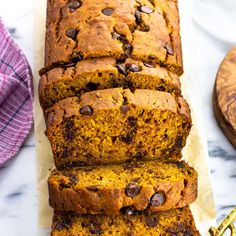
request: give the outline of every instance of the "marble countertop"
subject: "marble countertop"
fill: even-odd
[[[209,31],[208,28],[211,22],[211,17],[219,13],[224,14],[225,8],[217,7],[211,7],[209,12],[206,8],[215,2],[214,0],[196,1],[194,16],[194,30],[195,31],[197,44],[193,46],[196,48],[196,71],[193,78],[199,81],[199,90],[201,95],[198,99],[202,104],[202,110],[203,114],[205,135],[208,143],[209,157],[208,161],[211,174],[211,178],[217,210],[217,220],[218,222],[224,218],[236,204],[236,152],[223,135],[215,121],[212,110],[212,93],[215,76],[218,67],[226,52],[236,43],[236,39],[231,41],[223,37],[218,37],[214,31]],[[36,235],[37,225],[37,209],[35,152],[34,135],[32,131],[20,152],[15,158],[7,163],[4,167],[0,169],[0,235],[5,236],[13,236],[20,235],[29,236]],[[33,67],[33,15],[33,0],[12,1],[5,1],[0,3],[0,15],[3,19],[8,29],[18,44],[25,53],[32,67]],[[209,23],[204,28],[201,19],[204,14],[209,14]],[[236,20],[236,16],[231,17],[226,11],[224,17],[229,21]],[[217,24],[218,32],[224,29],[224,24]],[[230,5],[235,0],[228,0],[223,4]],[[216,22],[212,18],[212,23]]]

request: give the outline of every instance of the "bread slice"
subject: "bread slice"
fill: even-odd
[[[132,0],[99,0],[73,1],[71,2],[58,0],[48,1],[47,10],[46,38],[45,43],[45,69],[56,67],[54,66],[66,65],[74,61],[78,61],[91,58],[112,57],[119,61],[127,57],[164,66],[176,74],[182,74],[183,70],[179,20],[178,4],[177,0],[162,0],[154,1],[140,0],[139,2]]]
[[[171,94],[163,92],[150,90],[137,90],[133,93],[128,89],[116,88],[85,93],[81,98],[76,97],[63,100],[58,103],[47,112],[46,119],[47,128],[46,133],[51,144],[56,166],[60,169],[67,167],[75,166],[120,163],[125,161],[138,160],[165,159],[169,158],[174,159],[181,159],[178,155],[185,144],[191,127],[191,120],[189,108],[185,100],[181,97],[175,98]]]
[[[150,214],[143,212],[135,212],[128,210],[117,216],[112,217],[96,215],[97,216],[85,215],[82,216],[71,214],[55,212],[53,219],[52,231],[51,236],[89,236],[96,235],[107,236],[109,235],[118,236],[171,236],[175,235],[182,236],[200,236],[200,234],[196,228],[192,214],[189,208],[185,208],[177,209],[164,212],[154,213]]]
[[[59,211],[71,211],[82,214],[96,214],[117,215],[123,207],[131,207],[137,211],[146,210],[152,212],[163,211],[175,208],[179,208],[187,206],[195,200],[197,196],[197,175],[196,171],[184,162],[159,162],[152,161],[148,162],[125,163],[120,165],[84,167],[66,171],[60,171],[54,170],[48,180],[50,205],[55,209]]]
[[[63,99],[75,96],[81,96],[83,93],[100,89],[104,89],[117,87],[130,88],[131,90],[140,89],[151,89],[169,92],[178,96],[181,94],[180,89],[180,82],[178,76],[170,72],[166,69],[157,65],[150,64],[128,58],[124,63],[120,65],[120,69],[117,68],[116,59],[109,57],[106,58],[97,58],[84,60],[77,63],[73,63],[67,67],[63,68],[57,67],[49,71],[42,75],[39,84],[39,96],[41,105],[44,110],[49,108],[56,103]]]

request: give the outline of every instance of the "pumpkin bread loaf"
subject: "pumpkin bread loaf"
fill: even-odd
[[[52,231],[52,236],[91,236],[95,235],[102,236],[169,236],[177,235],[180,236],[200,236],[200,234],[196,228],[192,214],[189,208],[187,207],[163,212],[153,213],[141,212],[133,211],[129,209],[123,209],[123,213],[112,217],[97,215],[76,215],[72,213],[69,214],[65,213],[54,212]]]
[[[40,70],[39,97],[46,121],[46,133],[51,144],[54,160],[57,170],[53,170],[48,180],[50,205],[55,209],[51,235],[58,236],[112,235],[117,236],[200,235],[195,226],[193,217],[188,205],[197,198],[197,172],[181,160],[181,151],[185,144],[192,125],[190,111],[187,103],[181,96],[179,76],[183,74],[182,53],[179,23],[178,0],[47,0],[47,14],[44,68]]]
[[[46,114],[46,122],[47,126],[46,133],[50,141],[55,161],[56,167],[60,169],[76,166],[119,163],[126,161],[137,160],[165,159],[169,157],[172,159],[180,159],[180,152],[186,142],[191,126],[190,112],[187,104],[184,99],[180,97],[176,98],[169,93],[151,90],[136,90],[133,94],[129,89],[115,88],[85,93],[80,98],[76,97],[65,99],[54,105]]]
[[[171,71],[179,75],[183,73],[181,42],[179,31],[179,16],[177,0],[125,0],[101,0],[97,1],[91,0],[48,0],[45,48],[45,67],[41,72],[41,74],[52,68],[63,66],[67,66],[74,62],[90,58],[112,57],[117,60],[118,66],[122,64],[124,59],[131,58],[148,63],[155,64],[159,64],[166,67]]]
[[[127,163],[119,165],[113,165],[86,167],[81,167],[76,169],[63,171],[54,170],[48,180],[50,205],[55,209],[59,211],[70,211],[82,214],[97,214],[116,215],[124,207],[131,207],[137,211],[146,210],[151,212],[164,211],[176,208],[181,208],[186,206],[193,202],[197,196],[197,175],[196,171],[184,162],[162,162],[150,161],[148,162],[143,162]]]
[[[39,84],[39,96],[41,105],[44,110],[49,108],[56,103],[66,98],[76,96],[81,96],[83,93],[99,89],[104,89],[117,87],[130,88],[132,91],[136,89],[150,89],[164,91],[168,92],[174,95],[181,96],[179,77],[160,66],[145,63],[129,58],[125,60],[123,67],[117,68],[116,60],[110,56],[106,58],[97,58],[84,60],[80,61],[74,65],[73,64],[69,67],[63,68],[58,67],[53,69],[42,75]]]

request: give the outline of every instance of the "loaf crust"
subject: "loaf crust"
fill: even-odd
[[[99,235],[106,236],[110,235],[119,236],[164,236],[171,236],[175,235],[182,236],[200,236],[200,234],[196,228],[192,214],[189,207],[150,214],[143,212],[132,212],[129,210],[125,213],[117,216],[109,217],[97,215],[97,216],[86,215],[82,216],[70,214],[55,212],[53,217],[52,236],[86,236]]]
[[[181,41],[179,31],[179,15],[178,11],[177,0],[138,0],[140,1],[130,0],[125,1],[119,0],[102,0],[98,1],[90,0],[82,0],[78,1],[80,4],[76,7],[71,6],[73,1],[55,0],[48,0],[45,51],[45,69],[47,70],[54,67],[89,58],[111,57],[118,59],[130,58],[162,65],[168,68],[179,75],[183,73],[182,62]]]
[[[137,211],[146,210],[150,212],[164,211],[176,208],[181,208],[186,206],[193,202],[197,196],[197,175],[196,171],[184,162],[159,162],[152,161],[146,162],[127,163],[119,165],[83,167],[72,170],[64,171],[60,171],[54,170],[48,180],[50,205],[55,209],[59,211],[70,211],[82,214],[96,214],[117,215],[123,207],[131,207]]]
[[[52,146],[56,167],[60,169],[76,166],[119,163],[132,160],[149,160],[154,159],[158,160],[167,158],[176,159],[180,159],[180,152],[185,143],[191,127],[191,122],[190,111],[185,100],[181,97],[175,98],[171,94],[163,92],[151,90],[137,90],[133,93],[128,89],[116,88],[112,89],[100,90],[83,94],[80,98],[76,97],[63,100],[55,105],[47,112],[46,119],[47,128],[46,133]]]
[[[129,58],[123,63],[124,72],[125,74],[120,73],[117,67],[116,60],[110,56],[105,58],[96,58],[79,61],[78,63],[73,64],[69,67],[65,68],[57,67],[42,75],[39,84],[39,95],[41,106],[45,110],[61,100],[75,96],[80,96],[84,93],[90,91],[118,87],[128,88],[132,90],[139,89],[148,89],[165,91],[177,96],[181,95],[180,81],[177,75],[158,65],[149,64]]]

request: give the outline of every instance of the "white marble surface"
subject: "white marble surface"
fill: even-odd
[[[205,135],[208,141],[209,155],[209,165],[211,172],[212,183],[217,209],[217,218],[219,222],[236,204],[236,152],[222,134],[217,126],[212,112],[211,99],[215,76],[218,66],[225,54],[236,42],[235,27],[233,27],[225,33],[225,30],[235,25],[236,19],[236,7],[235,0],[195,0],[194,23],[194,31],[196,35],[196,45],[193,45],[197,51],[194,77],[199,83],[198,88],[200,92],[199,102],[202,102],[202,109],[204,120]],[[18,235],[31,236],[36,235],[37,223],[37,209],[35,155],[33,131],[20,151],[20,153],[4,167],[0,169],[0,236],[14,236]],[[0,14],[16,41],[25,53],[32,67],[33,65],[33,0],[19,0],[6,1],[0,0]],[[204,18],[207,19],[207,24],[203,24]]]

